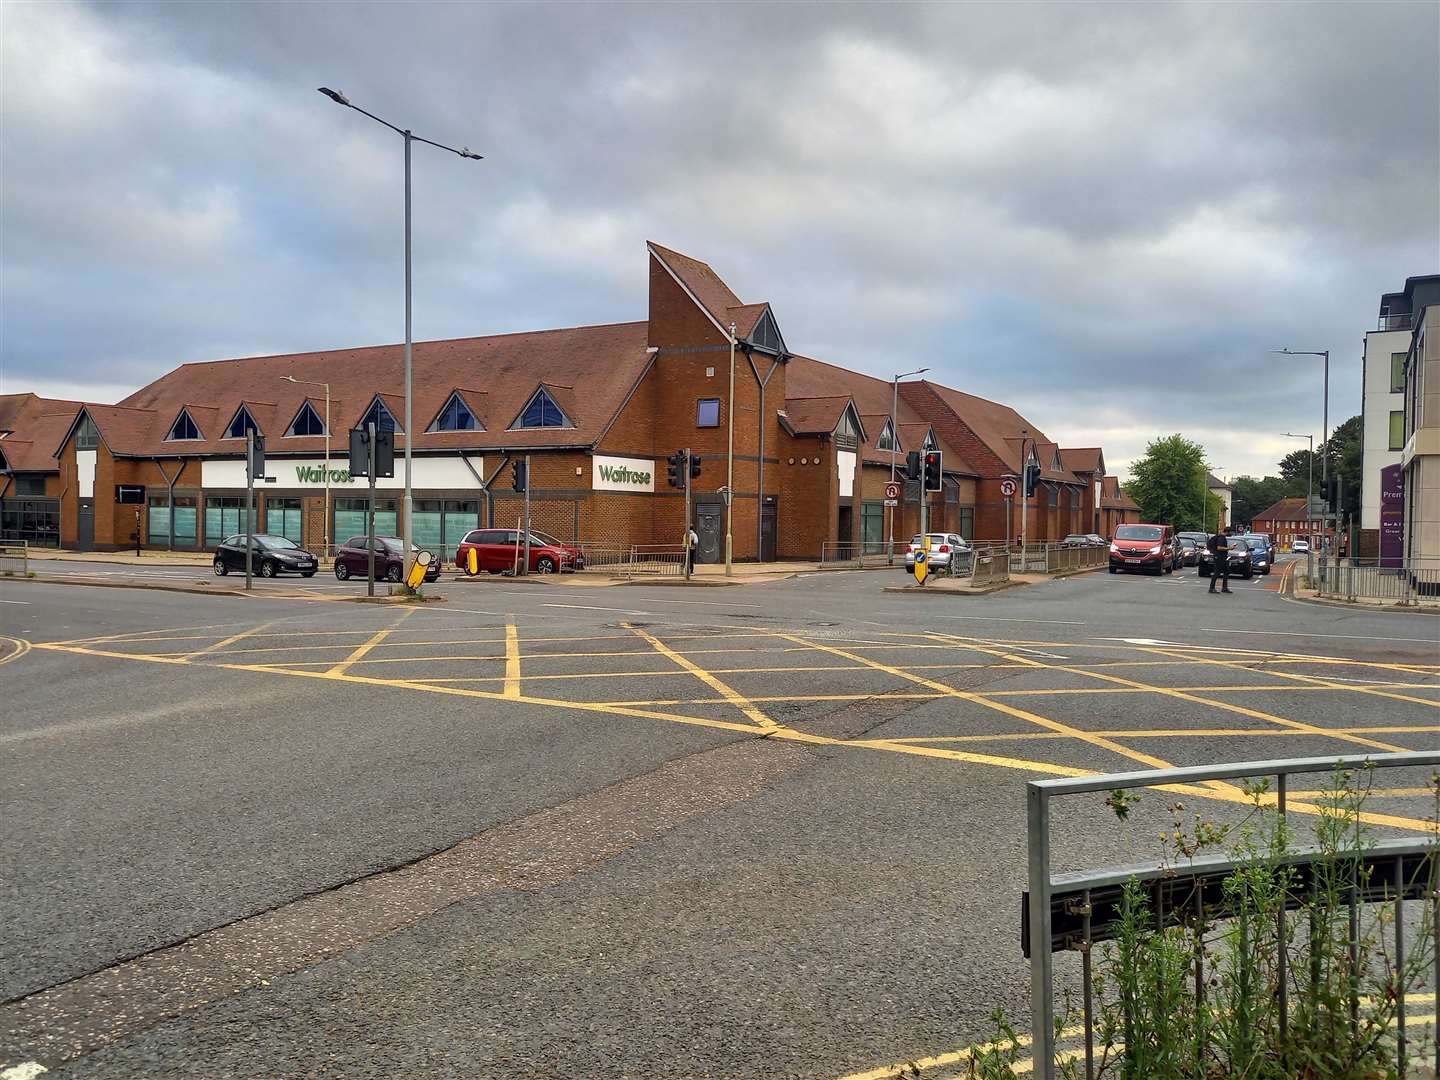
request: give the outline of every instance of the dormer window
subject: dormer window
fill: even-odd
[[[571,423],[550,394],[542,386],[532,397],[523,410],[514,428],[573,427]]]
[[[249,430],[261,435],[257,425],[246,407],[242,404],[237,411],[227,429],[225,438],[234,439],[245,439]]]
[[[925,438],[923,442],[923,450],[928,451],[938,449],[938,445],[932,430],[927,430]]]
[[[879,436],[876,445],[879,450],[890,451],[897,451],[900,449],[899,444],[895,437],[893,425],[887,420],[884,427]]]
[[[83,415],[75,437],[76,450],[95,450],[99,447],[101,440],[99,431],[87,412]]]
[[[188,412],[188,410],[182,409],[165,438],[168,441],[199,440],[203,437],[198,427]]]
[[[381,398],[377,397],[360,421],[358,427],[362,429],[373,423],[377,432],[382,431],[399,432],[403,433],[403,429],[398,425],[393,414]]]
[[[428,430],[433,432],[444,431],[483,431],[484,427],[478,420],[460,393],[455,390]]]
[[[302,405],[287,431],[285,436],[323,436],[325,432],[324,422],[307,399]]]

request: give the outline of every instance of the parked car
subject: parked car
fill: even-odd
[[[1298,554],[1308,554],[1311,549],[1308,541],[1304,539],[1296,539],[1291,545],[1291,552]]]
[[[1106,546],[1106,541],[1097,534],[1069,534],[1063,538],[1062,543],[1080,546]]]
[[[1181,566],[1194,566],[1198,564],[1200,552],[1203,545],[1189,536],[1176,536],[1181,547]]]
[[[943,570],[948,572],[953,559],[957,559],[956,570],[967,569],[972,552],[971,546],[957,533],[930,533],[931,549],[928,557],[930,570],[937,572]],[[906,550],[906,571],[913,573],[915,562],[914,552],[923,546],[924,533],[913,537]]]
[[[1155,574],[1172,573],[1175,568],[1174,534],[1171,526],[1159,524],[1126,524],[1118,527],[1109,547],[1109,571],[1113,574],[1123,570],[1141,571]]]
[[[1268,538],[1257,535],[1245,535],[1237,539],[1250,547],[1252,554],[1252,566],[1255,573],[1269,574],[1273,563],[1273,559]]]
[[[364,536],[348,538],[335,552],[334,571],[337,579],[343,581],[353,577],[368,580],[369,570],[369,539]],[[375,579],[399,583],[403,579],[405,563],[403,539],[395,537],[378,537],[374,538],[375,550]],[[434,559],[426,569],[425,582],[432,582],[438,579],[440,571],[440,559]]]
[[[313,577],[319,564],[315,555],[282,536],[267,534],[254,534],[251,538],[253,546],[251,550],[251,572],[263,577],[272,578],[283,572],[297,573],[306,578]],[[241,573],[245,571],[246,534],[236,534],[223,539],[214,550],[213,571],[216,576],[224,576],[233,570]]]
[[[476,550],[478,571],[496,574],[511,571],[521,562],[522,533],[516,530],[498,529],[480,529],[469,532],[457,549],[456,566],[468,573],[469,550]],[[547,534],[531,529],[530,534],[529,572],[544,574],[584,569],[586,564],[582,551]]]
[[[1253,550],[1240,536],[1229,537],[1228,559],[1230,575],[1249,579],[1254,576],[1255,570],[1252,561]],[[1213,576],[1215,555],[1207,548],[1201,551],[1198,567],[1198,574],[1203,577]]]

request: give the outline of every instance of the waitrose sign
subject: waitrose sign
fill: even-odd
[[[654,462],[648,459],[639,459],[595,456],[592,460],[592,487],[597,490],[636,492],[654,492]]]

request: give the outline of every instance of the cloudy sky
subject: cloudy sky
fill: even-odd
[[[418,145],[415,157],[415,337],[441,338],[644,318],[647,238],[709,261],[745,301],[770,300],[791,348],[882,376],[928,364],[943,382],[1013,404],[1064,445],[1103,445],[1113,471],[1158,434],[1181,431],[1205,444],[1219,473],[1263,472],[1296,445],[1276,432],[1320,430],[1320,362],[1266,355],[1277,346],[1333,350],[1331,424],[1359,411],[1359,356],[1382,293],[1440,267],[1440,6],[1434,3],[1010,4],[85,4],[10,0],[0,11],[0,388],[112,401],[183,361],[398,341],[403,336],[400,140],[314,92],[323,84],[416,133],[483,152],[478,164]]]

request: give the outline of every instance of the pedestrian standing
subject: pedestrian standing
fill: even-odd
[[[1216,580],[1220,580],[1222,584],[1222,592],[1227,593],[1231,592],[1228,586],[1229,574],[1229,564],[1228,560],[1229,544],[1228,537],[1219,530],[1208,539],[1207,547],[1214,557],[1209,592],[1216,593]]]
[[[693,574],[694,570],[695,554],[699,541],[699,537],[693,525],[687,527],[686,559],[687,571],[688,574]]]

